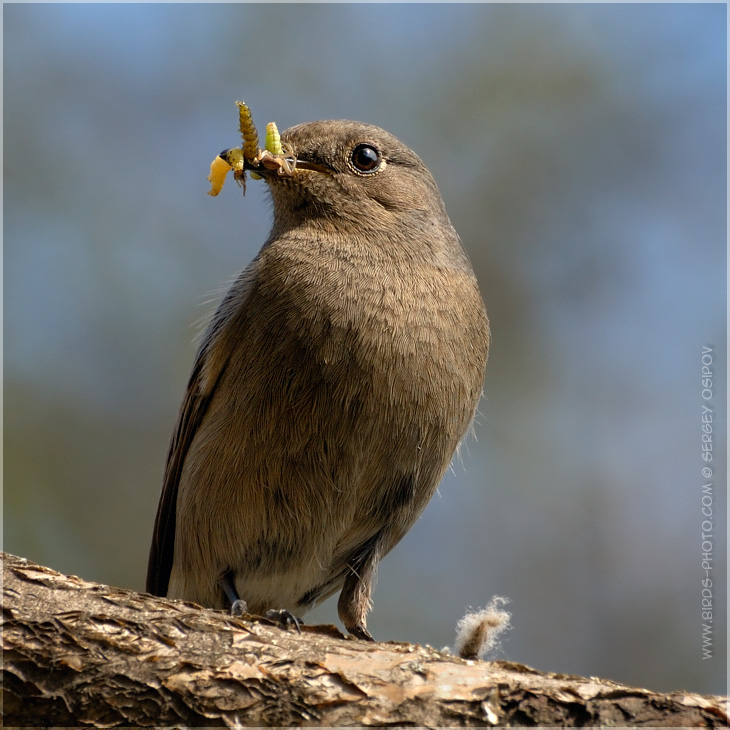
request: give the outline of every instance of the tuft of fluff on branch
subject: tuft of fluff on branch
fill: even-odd
[[[467,612],[459,621],[456,628],[457,632],[454,650],[457,655],[465,659],[473,659],[482,658],[491,650],[499,646],[499,638],[510,626],[511,614],[502,608],[509,600],[503,597],[494,596],[486,607],[480,610]]]

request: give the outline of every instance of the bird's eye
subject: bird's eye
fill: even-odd
[[[375,172],[380,168],[382,160],[380,152],[372,145],[363,143],[356,146],[353,150],[351,156],[351,161],[354,168],[360,172],[370,173]]]

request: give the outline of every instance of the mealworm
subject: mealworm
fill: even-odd
[[[243,140],[243,157],[248,160],[252,160],[258,155],[259,143],[258,133],[254,124],[251,113],[247,105],[240,100],[235,103],[239,110],[239,124],[240,130]]]

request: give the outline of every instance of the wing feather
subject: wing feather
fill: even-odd
[[[163,486],[155,522],[149,558],[146,585],[147,592],[160,596],[166,596],[173,564],[176,526],[176,515],[179,486],[185,460],[191,445],[205,416],[227,364],[233,345],[226,337],[227,325],[238,315],[244,312],[255,276],[257,260],[253,261],[233,285],[216,312],[206,332],[195,362],[168,452],[164,473]]]
[[[162,491],[154,526],[152,543],[149,557],[146,587],[147,592],[160,596],[166,596],[173,562],[176,524],[176,512],[178,489],[184,462],[193,439],[203,419],[215,389],[211,388],[204,396],[201,391],[201,382],[205,359],[205,354],[202,350],[197,359],[189,381],[175,431],[171,440],[165,467]]]

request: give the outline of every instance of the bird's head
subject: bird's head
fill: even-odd
[[[269,186],[274,203],[275,225],[289,227],[302,221],[325,220],[341,227],[355,227],[360,230],[415,225],[426,220],[436,223],[448,221],[440,194],[432,176],[419,157],[391,134],[375,126],[344,120],[329,120],[301,124],[286,130],[281,136],[282,145],[296,162],[290,174],[280,170],[266,170],[263,174]]]

